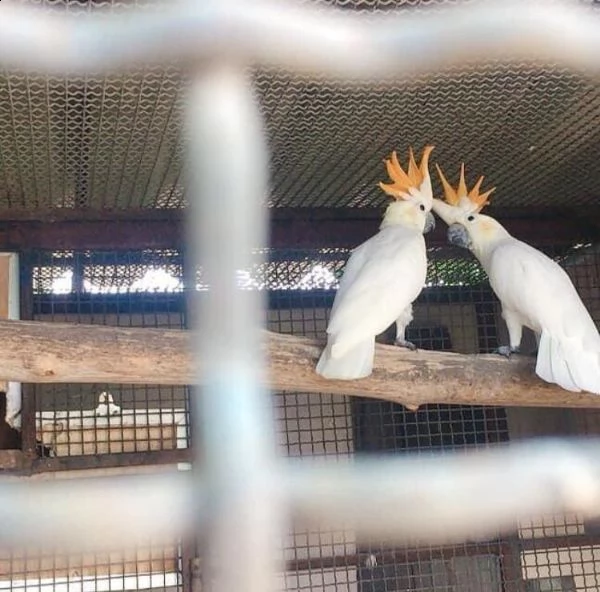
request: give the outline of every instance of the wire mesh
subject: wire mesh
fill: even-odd
[[[33,305],[32,318],[40,321],[111,325],[125,327],[184,328],[186,323],[183,287],[183,267],[181,254],[176,251],[108,252],[61,252],[39,251],[31,255],[28,262],[32,271]],[[155,462],[160,462],[162,451],[184,449],[189,446],[189,400],[187,388],[150,385],[72,384],[29,385],[26,395],[35,400],[37,440],[44,445],[43,454],[59,457],[76,457],[84,455],[113,455],[121,453],[156,452]]]
[[[398,548],[376,541],[359,540],[349,531],[291,531],[283,547],[287,570],[281,577],[281,587],[287,590],[526,590],[584,589],[595,576],[593,525],[586,525],[579,516],[543,516],[515,527],[515,537],[445,547],[417,546]],[[294,392],[276,393],[273,400],[280,449],[290,456],[347,459],[375,453],[387,454],[445,452],[546,434],[599,434],[600,425],[594,412],[571,410],[531,410],[430,405],[413,412],[390,402]],[[33,316],[39,320],[172,328],[185,326],[182,255],[177,251],[98,252],[38,252],[26,258],[32,268]],[[168,449],[178,439],[167,429],[177,408],[183,415],[182,429],[187,433],[187,391],[161,387],[132,387],[108,385],[37,385],[30,390],[35,396],[39,439],[46,447],[46,454],[70,457]],[[407,335],[419,348],[473,353],[491,351],[506,339],[499,305],[484,275],[467,252],[452,248],[430,247],[427,286],[415,304],[415,318]],[[247,288],[268,291],[267,325],[270,330],[324,339],[328,316],[348,253],[348,249],[268,249],[266,263],[241,272]],[[25,565],[19,555],[6,557],[6,573],[11,575],[13,589],[22,589],[26,571],[40,586],[57,591],[66,580],[97,589],[134,588],[140,582],[158,586],[156,577],[176,586],[183,576],[171,568],[133,576],[130,567],[144,565],[143,557],[129,563],[117,558],[107,565],[100,556],[40,555],[27,550],[31,557]],[[545,249],[564,265],[597,320],[600,260],[595,245],[583,244]],[[116,415],[111,415],[111,402],[97,414],[99,392],[112,393]],[[377,340],[392,344],[393,332],[385,332]],[[201,295],[205,289],[200,272],[195,286]],[[126,411],[132,412],[130,430],[123,425]],[[147,456],[141,454],[129,464],[147,462]],[[153,432],[145,426],[154,420],[159,427]],[[370,512],[368,499],[359,511]],[[171,558],[179,565],[182,558],[176,554]]]
[[[370,452],[387,452],[445,450],[458,446],[506,440],[509,435],[503,410],[432,406],[411,414],[399,405],[366,399],[353,400],[324,394],[285,393],[276,395],[275,405],[281,443],[288,455],[311,456],[326,456],[343,459]],[[288,539],[285,554],[289,570],[284,583],[287,590],[423,590],[428,565],[430,570],[441,569],[445,561],[435,559],[437,552],[424,549],[406,549],[398,551],[380,546],[359,544],[352,532],[296,532]],[[477,331],[477,305],[495,302],[484,278],[462,254],[442,249],[430,250],[428,287],[415,306],[415,320],[408,333],[408,338],[421,348],[472,351],[481,349]],[[324,339],[329,311],[348,252],[320,250],[287,250],[272,254],[269,265],[276,278],[276,285],[284,285],[287,289],[271,293],[268,326],[271,330]],[[449,551],[457,556],[454,562],[469,561],[470,546]],[[489,546],[488,554],[497,561],[499,544]],[[444,579],[430,572],[429,579],[440,587]],[[395,335],[381,335],[380,341],[392,343]],[[356,510],[369,512],[369,501],[365,500],[364,507]],[[484,339],[483,348],[495,346]]]
[[[286,541],[285,554],[288,569],[280,585],[287,590],[434,591],[444,590],[499,591],[595,589],[589,582],[599,577],[594,559],[594,540],[579,515],[544,516],[516,525],[513,536],[443,547],[415,546],[396,548],[377,541],[358,540],[351,531],[294,531]],[[438,453],[486,447],[500,442],[546,435],[599,434],[600,425],[593,411],[428,405],[414,412],[392,402],[287,392],[276,394],[274,401],[280,446],[290,456],[337,458],[343,460],[371,454]],[[415,303],[415,318],[406,335],[421,349],[489,353],[507,340],[498,302],[484,274],[468,253],[459,249],[430,247],[427,286]],[[249,284],[269,289],[268,329],[324,339],[328,316],[348,251],[321,249],[311,250],[288,249],[271,252],[265,272],[250,276]],[[600,261],[592,245],[558,245],[545,251],[564,265],[593,315],[599,320],[598,273]],[[532,335],[526,335],[524,351],[530,354],[536,346]],[[393,330],[380,335],[378,341],[393,344]],[[376,511],[366,498],[356,512]],[[591,536],[585,549],[581,545],[580,536]]]
[[[599,532],[596,527],[597,521],[587,521],[580,516],[572,514],[559,516],[541,516],[530,521],[522,522],[519,529],[520,547],[519,559],[527,591],[548,590],[555,591],[596,590],[600,579],[600,571],[598,566]],[[511,438],[518,439],[549,434],[569,436],[577,434],[598,435],[600,427],[597,410],[553,409],[512,409],[508,412]],[[583,242],[566,249],[555,249],[560,254],[556,257],[569,275],[596,324],[600,323],[600,283],[599,279],[600,263],[597,245]]]
[[[126,552],[117,551],[102,553],[62,553],[56,549],[38,549],[34,546],[23,549],[14,549],[9,553],[0,553],[0,589],[13,591],[36,590],[40,592],[79,591],[162,590],[172,592],[183,590],[180,550],[177,544],[169,545],[153,545]]]
[[[377,541],[360,541],[349,531],[291,531],[284,546],[287,571],[281,577],[281,586],[288,590],[513,590],[581,589],[581,583],[597,576],[594,560],[594,532],[579,516],[543,516],[515,527],[515,537],[446,547],[417,546],[398,549]],[[389,402],[287,392],[273,395],[280,448],[289,456],[349,459],[369,453],[446,452],[545,434],[599,434],[600,426],[595,413],[572,410],[530,410],[430,405],[413,412]],[[182,255],[177,251],[98,252],[38,252],[27,257],[32,270],[33,316],[39,320],[172,328],[185,326]],[[30,389],[35,397],[39,440],[46,446],[45,454],[70,457],[169,449],[179,441],[171,429],[175,413],[182,413],[183,440],[187,446],[187,391],[169,388],[104,385],[38,385]],[[421,349],[456,351],[464,353],[490,352],[506,339],[499,305],[483,273],[467,252],[452,248],[430,247],[427,285],[415,304],[415,317],[407,336]],[[268,249],[266,263],[241,272],[246,288],[268,291],[267,327],[271,330],[323,339],[332,302],[348,253],[348,249]],[[598,320],[600,263],[595,245],[587,243],[546,249],[569,272],[589,309]],[[113,576],[119,561],[104,576],[101,559],[88,556],[85,570],[69,555],[69,577],[57,554],[52,569],[30,568],[43,585],[59,589],[63,577],[91,579],[95,586],[114,588],[116,579],[133,587],[132,574]],[[14,589],[19,589],[21,563],[14,558],[7,558]],[[111,392],[116,413],[112,416],[110,401],[103,409],[97,395]],[[393,343],[393,331],[379,335],[379,342]],[[201,294],[206,288],[199,272],[195,287]],[[131,412],[131,426],[124,427],[125,411]],[[154,583],[156,574],[134,576]],[[146,462],[147,456],[140,456],[130,464]],[[368,500],[357,511],[370,511]],[[154,421],[154,432],[146,426]]]
[[[351,85],[323,78],[259,69],[254,72],[254,81],[265,122],[272,159],[270,205],[282,207],[367,207],[383,203],[376,185],[383,173],[380,157],[396,147],[399,139],[406,144],[423,145],[435,138],[437,158],[453,171],[464,158],[474,178],[484,172],[498,186],[493,206],[503,207],[592,205],[599,188],[596,176],[587,174],[600,157],[595,122],[600,114],[600,94],[594,82],[565,68],[528,61],[510,64],[492,60],[476,68],[461,68],[400,84]],[[7,72],[0,81],[0,210],[179,208],[187,204],[182,179],[182,90],[187,80],[180,69],[148,66],[125,75],[94,75],[61,77]],[[325,7],[336,6],[372,17],[400,8],[409,13],[445,11],[450,17],[457,1],[397,0],[316,0],[304,3]],[[124,0],[84,2],[77,0],[45,0],[40,6],[80,16],[106,7],[118,12],[131,3]]]
[[[149,472],[147,465],[189,460],[187,456],[165,456],[166,452],[186,452],[190,445],[189,388],[150,385],[68,384],[44,385],[26,385],[25,395],[34,405],[38,460],[33,469],[40,472],[127,466],[129,470]],[[124,327],[185,328],[186,322],[183,286],[183,260],[179,251],[129,251],[104,252],[40,251],[28,253],[23,265],[32,290],[31,307],[25,315],[39,321],[111,325]],[[138,590],[143,589],[184,590],[184,575],[189,574],[189,552],[182,542],[159,540],[152,544],[133,548],[82,552],[58,548],[39,549],[35,547],[0,549],[0,589],[49,591],[96,590]],[[111,512],[108,508],[98,508],[98,512]]]
[[[302,104],[297,112],[276,94],[275,105],[291,116],[291,129],[267,114],[275,153],[273,206],[372,205],[375,168],[365,169],[363,157],[391,147],[392,134],[420,141],[410,130],[419,129],[442,139],[441,156],[463,155],[476,165],[494,166],[493,175],[504,183],[498,202],[502,207],[526,203],[516,195],[536,196],[528,204],[593,203],[586,197],[598,191],[593,176],[580,174],[597,160],[595,136],[586,123],[595,118],[598,104],[595,89],[580,78],[552,68],[543,71],[520,64],[519,72],[494,66],[465,79],[464,73],[432,80],[433,91],[410,85],[401,91],[375,89],[375,101],[370,101],[371,91],[342,89],[342,100],[321,81],[303,81],[291,102]],[[288,588],[411,589],[547,589],[592,588],[596,579],[592,541],[559,537],[593,536],[577,516],[562,516],[523,525],[514,540],[471,543],[451,548],[385,549],[373,543],[365,548],[344,532],[294,533],[288,546],[291,568],[284,581]],[[10,105],[9,125],[23,136],[1,151],[17,155],[12,171],[5,169],[6,180],[20,178],[4,196],[7,206],[96,207],[182,206],[184,196],[177,184],[178,168],[158,150],[145,153],[139,164],[128,162],[131,149],[135,162],[149,137],[155,140],[153,122],[140,124],[130,110],[123,128],[134,131],[112,152],[124,166],[114,175],[109,167],[107,187],[96,192],[96,181],[107,177],[88,165],[102,160],[91,156],[98,139],[91,128],[102,127],[86,109],[101,92],[85,78],[76,90],[65,83],[65,94],[78,96],[76,111],[83,103],[84,116],[73,114],[76,128],[82,127],[81,135],[69,136],[66,163],[57,164],[57,197],[51,200],[55,179],[44,171],[56,155],[45,160],[44,143],[27,128],[28,111],[13,108],[13,100],[32,101],[30,93],[37,93],[38,116],[51,101],[44,102],[44,84],[21,78],[4,95]],[[285,393],[277,396],[276,409],[285,425],[283,444],[291,455],[329,455],[342,459],[357,453],[443,450],[479,446],[511,438],[517,424],[521,438],[540,428],[521,413],[511,410],[431,406],[414,413],[385,404]],[[489,352],[503,339],[498,306],[479,270],[468,259],[446,258],[436,253],[430,271],[430,283],[418,303],[416,318],[408,336],[423,348]],[[70,289],[75,298],[40,298],[36,316],[102,322],[112,314],[130,320],[137,308],[122,304],[122,295],[131,292],[131,266],[120,259],[93,263],[94,254],[59,255],[62,268],[72,268]],[[296,266],[296,279],[277,280],[269,322],[294,333],[322,334],[336,281],[327,274],[320,293],[311,286],[313,270],[309,259]],[[327,130],[342,106],[360,118],[331,126],[344,131],[345,144],[358,147],[354,153],[342,152]],[[35,296],[54,280],[52,264],[38,264]],[[84,298],[80,295],[108,284],[115,297],[98,310],[99,294]],[[561,259],[579,281],[589,279],[570,253]],[[355,2],[338,4],[359,9],[389,9],[390,3]],[[408,127],[393,126],[406,112],[424,113],[426,117],[413,119]],[[251,278],[265,272],[247,270],[248,287],[264,289],[268,282]],[[290,170],[285,165],[290,145],[301,155]],[[167,98],[171,110],[157,127],[170,128],[176,108]],[[112,419],[109,390],[103,390],[108,430]],[[496,121],[503,137],[490,127],[489,137],[482,137],[481,126]],[[341,262],[335,258],[324,266],[335,277]],[[527,105],[521,122],[512,99],[518,96],[520,105]],[[63,406],[75,401],[82,419],[80,399],[63,394]],[[595,279],[586,286],[588,300],[596,297]],[[512,89],[503,78],[506,72],[520,83]],[[280,84],[288,95],[293,82],[284,76]],[[106,120],[114,124],[115,105],[103,102],[111,112]],[[564,157],[560,164],[547,156],[560,150]],[[130,279],[111,283],[105,278],[122,275]],[[323,172],[315,165],[319,159],[331,166]],[[343,161],[345,178],[341,184],[337,173]],[[173,144],[164,149],[172,157],[178,153]],[[92,454],[100,453],[96,431]],[[515,151],[522,157],[516,168],[512,161]],[[561,167],[564,161],[572,163],[566,175]],[[276,77],[268,76],[268,85],[276,88]],[[310,106],[310,126],[302,116]],[[286,275],[284,258],[277,275]],[[47,193],[40,191],[37,183],[51,187]],[[359,512],[370,512],[367,499]],[[324,142],[314,149],[313,136]],[[40,124],[42,135],[53,133]],[[48,155],[56,149],[48,140]],[[52,420],[62,419],[54,408]],[[77,454],[84,452],[82,436]],[[311,134],[309,146],[301,141]],[[389,144],[374,144],[386,137]],[[281,128],[283,136],[272,138]],[[416,2],[392,3],[411,6]]]
[[[580,567],[590,579],[591,568],[580,558],[588,556],[563,541],[569,551],[552,550],[555,567],[548,565],[547,541],[559,545],[558,537],[589,536],[578,516],[551,516],[521,526],[518,538],[448,547],[391,548],[381,543],[358,541],[352,532],[293,532],[288,536],[284,551],[288,569],[281,583],[287,589],[433,590],[469,588],[475,590],[499,589],[501,585],[545,586],[545,573],[562,575]],[[561,411],[553,423],[550,411],[535,410],[526,415],[515,409],[431,405],[412,412],[390,402],[288,392],[273,396],[280,446],[288,456],[348,458],[369,453],[441,452],[481,446],[545,433],[533,430],[545,413],[546,434],[556,434],[569,415],[572,429],[563,433],[598,433],[600,426],[591,412]],[[40,252],[31,256],[34,318],[41,320],[156,327],[185,327],[181,254],[175,251],[117,252]],[[46,454],[70,456],[163,450],[176,445],[178,436],[170,430],[176,412],[184,418],[178,429],[187,430],[186,391],[162,387],[128,387],[109,385],[37,385],[32,389],[36,399],[39,438],[47,447]],[[505,338],[499,305],[482,272],[466,252],[450,248],[430,247],[427,286],[415,304],[415,317],[407,336],[420,348],[468,353],[492,351]],[[329,312],[348,253],[347,249],[308,249],[268,250],[267,263],[242,272],[246,288],[268,291],[267,327],[271,330],[323,339]],[[594,245],[585,244],[570,248],[548,249],[568,270],[592,314],[598,314],[598,272],[600,264]],[[111,415],[110,403],[97,414],[99,392],[109,392],[114,396],[115,415]],[[393,331],[380,335],[380,342],[393,343]],[[124,427],[125,410],[132,412],[132,426]],[[205,290],[200,272],[195,289]],[[146,426],[154,420],[154,431]]]

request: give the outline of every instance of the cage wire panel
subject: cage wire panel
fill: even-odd
[[[133,252],[63,252],[41,251],[29,253],[26,263],[31,274],[32,309],[27,316],[37,321],[111,325],[124,327],[185,328],[182,255],[176,251],[147,251]],[[34,398],[36,414],[36,438],[43,446],[43,454],[53,457],[78,457],[92,455],[112,455],[116,463],[120,453],[156,453],[130,460],[129,464],[172,461],[174,457],[161,457],[163,451],[185,450],[189,445],[188,387],[93,384],[61,384],[57,385],[29,385],[24,396]],[[86,460],[79,457],[75,466],[64,458],[55,468],[86,467]],[[94,467],[96,462],[92,459],[87,464]]]
[[[546,589],[548,579],[557,578],[565,585],[596,577],[594,525],[586,525],[576,516],[551,516],[521,525],[512,538],[446,547],[429,546],[394,548],[376,541],[360,541],[350,531],[292,531],[284,542],[286,569],[280,585],[287,590],[497,590]],[[562,410],[531,410],[431,405],[412,413],[398,405],[381,401],[287,392],[274,394],[273,402],[280,450],[288,456],[346,458],[373,453],[439,452],[476,447],[534,435],[599,433],[600,423],[590,411]],[[32,269],[33,317],[39,320],[173,328],[184,326],[181,255],[177,251],[145,252],[59,252],[39,251],[25,259]],[[48,470],[72,466],[83,467],[81,455],[118,457],[120,453],[168,450],[176,440],[168,425],[175,408],[187,418],[186,391],[169,387],[128,387],[109,385],[38,385],[25,391],[36,396],[37,434],[46,447],[43,454],[64,456],[60,465],[47,465]],[[415,317],[407,336],[420,348],[470,353],[491,351],[506,339],[499,305],[477,263],[462,249],[431,247],[427,286],[415,304]],[[267,328],[274,331],[323,339],[330,310],[349,250],[324,247],[319,249],[268,249],[267,262],[245,270],[240,278],[246,289],[268,292]],[[183,561],[176,547],[157,547],[153,552],[141,548],[135,558],[136,570],[153,570],[147,574],[131,575],[133,561],[116,556],[109,563],[93,555],[79,557],[47,551],[38,555],[31,549],[4,559],[6,572],[13,576],[13,589],[19,589],[21,573],[58,586],[65,576],[88,578],[99,586],[115,577],[133,587],[135,577],[160,587],[159,577],[182,582],[185,576],[175,569]],[[562,244],[546,251],[563,263],[595,318],[600,318],[599,276],[600,264],[595,245],[584,244],[575,249]],[[116,414],[106,413],[97,400],[99,392],[112,392]],[[148,462],[148,455],[142,454],[127,461],[133,466]],[[392,332],[378,336],[381,343],[393,343]],[[201,294],[205,289],[200,272],[196,285]],[[153,431],[146,426],[154,420],[159,427]],[[131,425],[125,426],[126,414],[131,412]],[[362,511],[370,511],[367,499]]]
[[[540,516],[530,522],[515,525],[513,536],[452,546],[427,546],[393,547],[377,541],[357,540],[352,531],[295,531],[286,541],[287,572],[285,578],[286,590],[342,590],[368,592],[393,591],[537,591],[596,590],[600,571],[600,531],[577,515]],[[345,459],[363,455],[443,452],[486,447],[491,444],[536,436],[553,435],[599,434],[600,424],[589,410],[556,410],[434,405],[427,405],[413,413],[394,403],[368,399],[313,395],[299,392],[275,394],[279,441],[288,455]],[[429,248],[429,268],[426,288],[415,303],[414,320],[406,334],[419,348],[471,353],[489,353],[507,339],[498,301],[475,260],[463,250],[450,248]],[[270,252],[268,267],[248,275],[248,285],[269,289],[268,328],[275,331],[324,339],[329,312],[348,252],[325,247],[313,250],[285,249]],[[544,250],[564,265],[595,319],[600,320],[599,261],[594,245],[559,245]],[[524,352],[535,350],[535,340],[532,334],[525,334]],[[395,335],[392,330],[379,336],[378,341],[392,345]],[[356,512],[374,511],[367,498]]]
[[[61,471],[127,466],[129,470],[151,470],[147,465],[189,460],[189,388],[149,385],[71,384],[40,385],[25,385],[24,398],[35,410],[35,433],[39,458],[33,465],[36,472]],[[177,251],[148,251],[116,252],[37,251],[28,253],[23,262],[23,278],[29,279],[29,309],[23,311],[25,317],[40,321],[111,325],[125,327],[186,328],[182,255]],[[184,589],[184,564],[191,556],[183,541],[156,540],[124,552],[117,550],[102,553],[82,552],[32,546],[0,551],[0,590],[83,590]]]
[[[475,67],[461,67],[399,83],[348,84],[328,77],[255,67],[253,80],[265,122],[270,151],[271,193],[267,201],[273,207],[380,207],[384,200],[376,185],[383,173],[382,156],[402,145],[436,144],[435,158],[444,163],[448,171],[457,170],[461,159],[468,163],[467,174],[475,178],[483,172],[497,187],[493,208],[595,206],[600,180],[589,174],[600,156],[596,121],[600,114],[600,92],[594,81],[559,64],[522,60],[511,63],[492,59]],[[90,72],[80,76],[51,76],[7,70],[0,80],[0,209],[15,212],[55,209],[77,210],[179,208],[188,204],[183,187],[182,91],[187,81],[186,73],[176,66],[145,65],[125,75]],[[323,9],[333,6],[374,19],[396,9],[407,16],[418,14],[452,15],[457,6],[473,3],[448,0],[306,0],[300,4]],[[48,12],[83,16],[106,10],[117,13],[132,5],[128,0],[19,0],[24,4],[35,4]],[[597,2],[581,0],[580,5],[597,11]],[[151,11],[152,0],[135,2]]]
[[[23,548],[11,549],[10,553],[2,552],[0,556],[0,590],[51,592],[74,590],[87,591],[144,590],[156,589],[171,592],[184,590],[182,572],[181,549],[176,541],[166,545],[161,541],[124,552],[116,550],[103,553],[73,553],[54,548],[40,548],[33,545]]]

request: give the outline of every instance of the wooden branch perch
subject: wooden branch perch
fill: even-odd
[[[570,393],[540,380],[534,373],[534,358],[516,356],[510,361],[495,355],[463,355],[422,350],[413,352],[391,346],[377,345],[374,374],[368,378],[355,381],[329,381],[316,376],[314,368],[323,345],[313,340],[269,332],[265,335],[269,358],[270,381],[268,386],[274,390],[282,390],[370,397],[400,403],[413,410],[427,403],[512,406],[575,407],[600,407],[600,396],[583,393]],[[0,380],[40,383],[88,383],[97,382],[143,384],[182,385],[194,383],[190,352],[192,332],[186,331],[129,328],[21,321],[0,321]]]

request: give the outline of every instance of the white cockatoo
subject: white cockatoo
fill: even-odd
[[[99,403],[95,411],[95,415],[100,416],[108,416],[117,415],[121,414],[121,407],[120,407],[114,403],[114,399],[112,394],[107,392],[102,392],[99,396]]]
[[[392,184],[379,183],[380,188],[394,200],[388,206],[377,234],[356,248],[349,258],[334,301],[327,330],[328,340],[315,371],[324,378],[349,380],[369,376],[372,371],[376,336],[384,331],[395,322],[397,326],[396,343],[400,346],[416,349],[414,345],[405,340],[405,329],[412,319],[412,302],[418,297],[425,283],[427,268],[426,246],[423,234],[434,228],[435,222],[431,210],[433,198],[428,162],[433,146],[426,146],[420,164],[416,163],[412,149],[409,149],[408,169],[404,172],[394,151],[385,162]]]
[[[509,346],[500,346],[496,352],[507,357],[519,351],[523,325],[535,333],[538,344],[536,374],[547,382],[557,384],[567,390],[576,392],[583,391],[600,394],[600,336],[595,324],[580,298],[567,273],[548,256],[510,235],[504,227],[494,219],[480,213],[493,189],[479,193],[483,177],[468,192],[462,164],[459,184],[455,190],[448,182],[441,169],[437,167],[444,190],[446,202],[434,198],[433,211],[448,224],[448,239],[451,244],[469,249],[479,261],[488,275],[491,286],[502,305],[502,315],[506,323],[509,335]]]

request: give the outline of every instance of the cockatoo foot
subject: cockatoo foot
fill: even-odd
[[[396,346],[405,348],[411,351],[418,351],[418,350],[417,346],[413,343],[405,340],[398,340],[398,338],[395,342]]]
[[[492,352],[494,353],[510,359],[511,355],[520,353],[520,348],[518,347],[505,346],[501,346]]]

